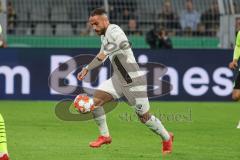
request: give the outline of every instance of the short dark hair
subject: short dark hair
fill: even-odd
[[[101,15],[106,14],[108,13],[104,10],[106,9],[101,8],[97,8],[93,10],[90,14],[90,16]]]

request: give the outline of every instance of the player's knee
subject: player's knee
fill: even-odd
[[[137,113],[138,116],[140,121],[145,124],[151,117],[150,113],[148,112],[147,112],[143,114],[142,115]]]
[[[95,107],[96,106],[103,106],[105,102],[101,99],[99,98],[94,97],[93,99]]]
[[[240,99],[240,93],[233,93],[232,95],[232,99],[235,101],[239,101]]]

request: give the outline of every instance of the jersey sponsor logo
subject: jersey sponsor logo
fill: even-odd
[[[132,47],[132,43],[131,42],[126,40],[127,41],[123,41],[118,44],[120,45],[115,44],[117,43],[112,42],[104,43],[104,51],[110,55],[120,50],[126,50],[131,48]]]

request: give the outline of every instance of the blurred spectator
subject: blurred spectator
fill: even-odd
[[[170,38],[168,36],[168,32],[163,28],[161,28],[159,32],[158,47],[160,49],[170,49],[174,48],[172,46],[172,42]]]
[[[235,20],[235,35],[237,36],[238,31],[240,31],[240,17],[237,17]]]
[[[164,27],[169,29],[170,30],[179,29],[180,27],[180,25],[178,21],[179,21],[177,16],[173,11],[173,9],[170,1],[169,0],[165,0],[163,6],[162,10],[158,16],[158,18],[161,23]]]
[[[197,26],[197,30],[194,32],[193,33],[194,36],[209,36],[210,34],[211,33],[207,31],[205,25],[203,23],[199,23]]]
[[[132,14],[135,14],[135,12],[137,8],[137,4],[136,0],[125,0],[125,7],[123,8],[127,8]]]
[[[87,0],[87,6],[89,15],[92,11],[93,10],[97,8],[100,8],[104,6],[104,4],[102,0]]]
[[[91,36],[95,35],[95,34],[90,24],[87,22],[86,24],[86,28],[80,32],[80,35],[83,36]]]
[[[11,1],[8,1],[7,8],[7,22],[8,20],[7,26],[7,30],[8,34],[14,34],[16,25],[16,14],[15,10]]]
[[[194,9],[192,0],[186,0],[186,4],[185,5],[186,9],[181,13],[180,21],[182,29],[184,30],[188,27],[190,27],[192,31],[196,31],[197,27],[197,25],[200,21],[200,14]]]
[[[137,5],[136,0],[113,0],[109,1],[109,17],[110,17],[112,22],[115,23],[115,22],[119,24],[119,20],[121,23],[122,24],[126,25],[128,24],[128,20],[132,18],[132,17],[136,17],[136,16],[135,12],[137,8]]]
[[[122,19],[127,22],[131,17],[131,13],[130,12],[126,7],[123,11]]]
[[[113,4],[109,4],[109,17],[112,23],[116,23],[115,22],[118,17],[118,13],[115,7],[117,7]]]
[[[146,37],[146,41],[148,45],[149,45],[151,49],[169,49],[173,48],[171,39],[168,37],[168,33],[164,28],[160,28],[160,30],[159,30],[157,25],[155,25],[153,29],[148,32],[147,31]]]
[[[209,32],[211,36],[216,36],[217,31],[220,25],[220,15],[219,11],[218,2],[215,0],[214,0],[211,5],[210,8],[205,11],[201,16],[201,20],[204,25],[205,25],[206,29],[206,31],[208,31]]]
[[[6,43],[1,35],[0,36],[0,48],[6,48],[7,47]]]
[[[0,48],[6,48],[7,46],[6,42],[5,41],[2,36],[2,26],[0,24]]]
[[[239,14],[240,12],[240,7],[236,2],[236,1],[233,2],[234,8],[234,10],[235,14]]]
[[[137,5],[136,0],[118,0],[118,6],[117,6],[122,14],[122,15],[126,14],[126,10],[128,13],[128,15],[135,15],[135,12],[137,8]]]
[[[158,27],[156,24],[153,29],[151,29],[148,33],[147,31],[146,37],[146,41],[148,45],[149,45],[151,49],[157,49],[158,45],[157,46],[158,36]]]
[[[185,27],[185,28],[181,34],[181,36],[184,36],[189,37],[193,36],[193,32],[191,28],[192,27]]]
[[[4,4],[6,4],[4,2],[6,1],[0,0],[0,26],[2,24],[5,28],[6,25],[6,21],[5,23],[6,17],[6,9]],[[1,32],[2,32],[4,31],[1,30]],[[2,33],[0,33],[1,35]],[[5,32],[4,33],[5,35]]]
[[[123,20],[122,24],[128,24],[130,20],[135,19],[136,19],[136,17],[134,13],[134,12],[131,11],[127,8],[125,8],[122,13],[122,15],[121,19]]]
[[[7,48],[7,45],[5,41],[2,36],[1,34],[0,37],[0,48]]]
[[[0,14],[4,12],[3,9],[2,1],[0,0]]]
[[[141,33],[138,28],[137,20],[133,18],[132,18],[130,19],[129,19],[128,23],[128,27],[126,31],[127,35],[141,35]]]

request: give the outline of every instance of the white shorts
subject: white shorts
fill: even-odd
[[[112,80],[112,78],[111,78],[107,80],[100,84],[100,86],[96,89],[104,91],[112,95],[114,99],[118,99],[122,97],[123,95],[121,88],[122,87],[118,87],[116,84],[114,88],[114,86]]]
[[[134,94],[131,94],[135,91],[145,91],[147,90],[146,86],[134,86],[129,88],[130,92],[126,92],[126,90],[125,89],[125,93],[123,88],[119,82],[115,82],[114,81],[115,85],[113,85],[113,81],[112,78],[110,78],[102,83],[97,89],[108,93],[113,96],[114,99],[118,99],[124,96],[129,100],[127,101],[131,104],[130,105],[134,106],[135,110],[138,113],[136,114],[142,115],[147,112],[149,111],[150,107],[148,97],[142,97],[140,98],[134,97]],[[129,99],[134,99],[135,101],[135,103],[131,103]]]

